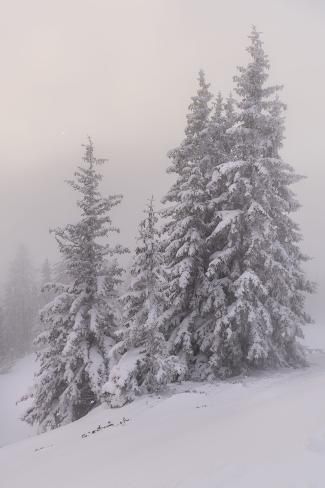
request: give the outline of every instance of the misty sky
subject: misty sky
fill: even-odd
[[[325,226],[323,211],[325,207],[324,168],[325,57],[323,51],[325,43],[325,2],[321,0],[28,0],[1,0],[0,32],[1,85],[0,96],[0,199],[1,246],[0,269],[3,277],[19,243],[26,243],[37,265],[46,257],[57,259],[55,241],[47,229],[72,221],[78,216],[74,205],[75,196],[63,179],[71,177],[82,154],[81,145],[89,134],[94,138],[97,157],[108,157],[110,161],[105,170],[104,193],[125,193],[123,204],[113,214],[121,229],[120,242],[132,246],[145,201],[153,192],[158,202],[172,180],[165,172],[168,162],[166,153],[182,140],[188,104],[196,89],[197,71],[203,67],[214,94],[220,89],[226,96],[231,89],[236,66],[247,62],[245,49],[251,24],[255,24],[264,34],[265,48],[270,57],[272,82],[284,84],[283,99],[288,104],[286,140],[283,156],[301,173],[309,177],[295,187],[303,207],[297,216],[304,235],[303,250],[315,258],[306,266],[310,277],[319,283],[319,293],[309,302],[315,318],[319,320],[325,310],[322,304],[325,291],[325,259],[323,249]]]

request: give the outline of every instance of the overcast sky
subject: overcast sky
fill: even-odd
[[[145,201],[153,193],[159,201],[172,179],[164,173],[168,163],[166,152],[182,140],[188,104],[196,89],[197,71],[203,67],[214,94],[220,89],[226,96],[232,88],[232,78],[238,65],[248,61],[245,49],[251,24],[255,24],[264,34],[265,48],[270,57],[272,81],[284,84],[283,99],[288,104],[286,142],[283,155],[299,172],[309,177],[295,187],[304,208],[297,214],[304,236],[303,249],[314,258],[306,267],[310,277],[319,282],[319,292],[310,303],[317,321],[325,312],[324,297],[325,289],[325,259],[324,255],[325,223],[324,157],[325,151],[324,117],[325,107],[325,2],[321,0],[28,0],[0,0],[1,9],[0,28],[1,87],[0,94],[0,209],[1,243],[0,267],[2,277],[20,242],[28,245],[37,265],[47,256],[53,260],[57,258],[55,241],[47,230],[76,218],[73,192],[64,183],[64,178],[70,178],[82,154],[81,145],[89,134],[93,137],[98,157],[108,157],[110,161],[105,170],[104,193],[122,192],[125,196],[123,203],[115,212],[115,221],[121,228],[120,242],[131,246]]]

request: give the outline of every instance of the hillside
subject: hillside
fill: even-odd
[[[9,445],[0,449],[0,471],[2,488],[77,488],[110,486],[117,488],[322,488],[325,484],[325,327],[311,326],[307,331],[310,367],[299,370],[284,370],[225,383],[213,384],[184,383],[160,397],[153,396],[142,398],[120,409],[111,410],[104,406],[96,409],[79,421],[54,431]],[[8,429],[4,431],[6,410],[1,405],[1,434],[14,427],[15,434],[10,440],[30,435],[30,430],[19,431],[19,422],[8,423]],[[11,374],[17,387],[17,372],[21,370],[20,390],[27,377],[22,375],[31,369],[29,361],[29,367],[16,366]],[[1,388],[10,375],[0,377]],[[7,395],[5,401],[13,402],[12,396]]]
[[[27,406],[21,403],[17,405],[16,402],[26,393],[28,386],[32,383],[32,379],[35,366],[33,354],[17,362],[10,372],[0,374],[0,389],[1,393],[0,408],[0,447],[18,441],[34,434],[34,430],[24,422],[20,421],[20,417]]]

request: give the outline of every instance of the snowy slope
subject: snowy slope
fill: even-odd
[[[111,410],[102,406],[79,421],[52,432],[4,447],[0,451],[1,488],[76,488],[109,486],[119,488],[325,488],[325,327],[313,327],[307,331],[307,341],[311,348],[310,355],[311,367],[300,370],[275,372],[242,380],[214,385],[184,384],[163,397],[145,397],[120,409]],[[83,437],[82,435],[96,429],[98,425],[105,426],[109,421],[114,425]]]
[[[26,404],[20,404],[16,405],[16,402],[25,394],[27,389],[32,382],[35,365],[33,354],[17,362],[10,372],[0,374],[0,390],[1,394],[0,403],[0,447],[6,444],[25,438],[34,434],[34,430],[24,422],[19,419],[26,408]]]

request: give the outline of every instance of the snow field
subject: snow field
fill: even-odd
[[[217,384],[186,383],[172,388],[164,395],[143,397],[119,409],[111,409],[103,405],[79,421],[51,432],[4,447],[0,451],[0,470],[4,488],[58,488],[82,488],[90,486],[111,486],[121,488],[324,488],[325,481],[325,327],[310,326],[306,331],[306,341],[310,349],[310,367],[296,370],[282,370]],[[17,390],[22,391],[28,368],[22,365],[30,362],[30,358],[22,361],[12,372]],[[20,428],[20,438],[31,433],[16,422],[13,436],[10,441],[16,440]],[[99,425],[104,427],[109,420],[113,425],[93,433]],[[17,380],[21,371],[21,383]],[[14,425],[13,417],[8,424]]]

